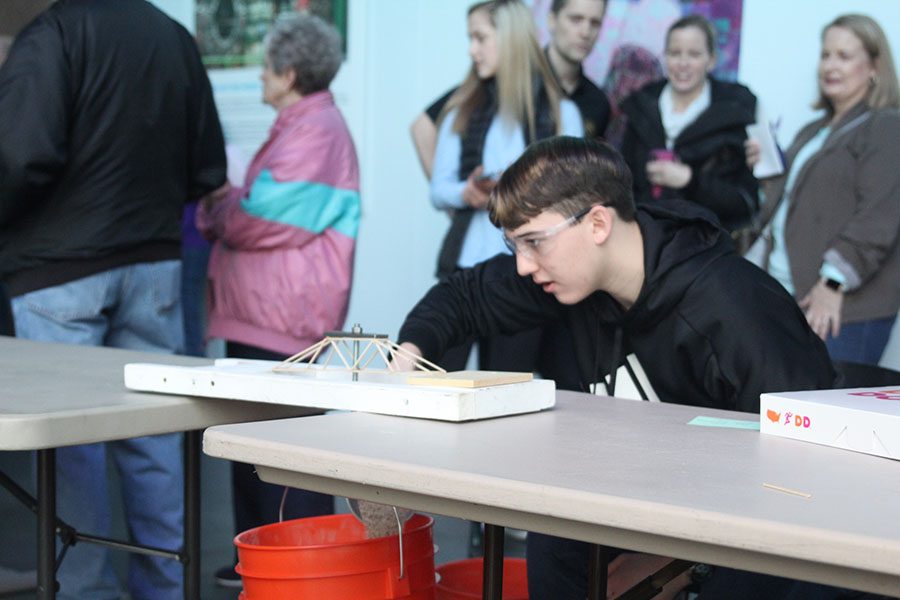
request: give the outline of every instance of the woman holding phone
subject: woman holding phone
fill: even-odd
[[[756,120],[756,98],[745,86],[721,81],[709,76],[716,63],[715,33],[709,21],[698,15],[690,15],[675,21],[666,34],[665,63],[668,79],[649,83],[626,99],[622,108],[628,121],[621,151],[633,173],[636,202],[650,202],[679,197],[706,207],[715,213],[724,227],[733,232],[749,224],[758,209],[758,184],[746,163],[743,145],[746,138],[745,127]]]
[[[438,262],[438,277],[446,277],[457,269],[470,267],[499,253],[508,253],[500,230],[490,223],[486,208],[489,196],[500,173],[520,155],[528,144],[536,140],[556,135],[583,136],[581,115],[573,102],[564,97],[538,44],[530,10],[519,0],[494,0],[475,4],[469,8],[467,19],[471,70],[446,103],[438,118],[438,135],[430,187],[431,200],[436,209],[452,211],[452,223],[442,247]],[[479,340],[479,368],[494,370],[534,370],[540,332]],[[449,351],[440,364],[450,370],[464,368],[469,352],[468,346]]]

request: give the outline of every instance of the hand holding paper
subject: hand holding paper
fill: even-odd
[[[758,179],[768,178],[784,173],[784,167],[780,153],[771,128],[768,123],[754,123],[746,127],[748,139],[755,141],[754,150],[758,148],[758,159],[753,168],[753,174]]]

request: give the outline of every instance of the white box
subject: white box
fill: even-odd
[[[760,433],[791,438],[894,459],[900,459],[900,385],[886,387],[775,393],[762,394],[760,405]]]

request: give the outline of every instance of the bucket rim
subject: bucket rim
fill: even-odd
[[[342,514],[326,515],[314,517],[307,517],[269,524],[249,529],[237,534],[233,539],[234,546],[241,549],[252,549],[256,551],[271,552],[282,552],[289,548],[315,549],[356,546],[382,543],[386,540],[398,537],[397,533],[377,538],[365,538],[344,543],[313,544],[300,546],[278,546],[253,544],[239,540],[241,537],[263,529],[271,529],[277,527],[282,527],[295,521],[307,521],[315,519],[326,521],[341,521],[351,519],[359,521],[353,514],[343,513]],[[414,534],[432,528],[434,521],[432,516],[421,513],[416,513],[404,523],[404,535]]]
[[[366,575],[391,572],[392,567],[371,567],[364,569],[357,566],[347,570],[320,571],[311,574],[307,573],[300,575],[293,573],[287,574],[271,573],[261,574],[252,571],[246,572],[239,561],[235,566],[235,570],[241,577],[260,581],[273,580],[315,580],[341,578],[350,575]],[[418,566],[422,563],[433,563],[435,554],[417,556],[406,562],[408,567]]]

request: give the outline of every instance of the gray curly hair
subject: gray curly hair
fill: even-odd
[[[277,19],[265,40],[266,55],[270,68],[277,74],[281,75],[292,68],[296,75],[295,88],[300,94],[305,95],[327,89],[339,69],[342,60],[341,39],[335,28],[317,16],[305,13],[284,13]]]

